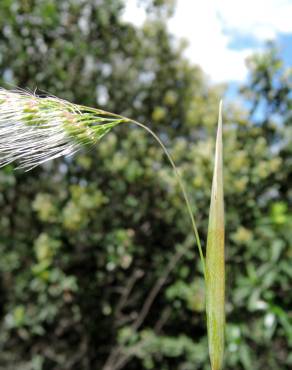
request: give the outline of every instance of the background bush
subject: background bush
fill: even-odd
[[[135,127],[119,127],[109,134],[94,150],[81,152],[73,158],[62,158],[27,173],[15,171],[12,165],[0,171],[0,252],[1,286],[0,369],[10,370],[93,370],[146,369],[179,370],[208,369],[203,276],[189,221],[182,198],[171,169],[160,149],[146,133]],[[182,57],[183,47],[174,42],[164,23],[173,9],[173,1],[143,1],[150,17],[142,29],[137,29],[121,20],[124,0],[2,0],[0,7],[0,82],[2,86],[18,86],[47,92],[81,104],[99,107],[135,118],[149,125],[170,148],[184,178],[191,196],[201,236],[205,239],[211,180],[215,130],[218,102],[227,87],[211,85],[199,67],[192,65]],[[268,45],[265,53],[249,59],[250,78],[241,91],[241,105],[233,103],[225,106],[225,175],[227,250],[227,330],[226,369],[289,369],[292,363],[291,291],[291,203],[291,71],[284,67],[273,45]]]

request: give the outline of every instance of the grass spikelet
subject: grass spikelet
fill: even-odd
[[[223,165],[222,161],[223,157],[222,130],[222,102],[220,102],[218,125],[215,154],[215,162],[213,176],[210,208],[207,243],[206,260],[206,305],[209,351],[212,370],[218,370],[222,369],[224,350],[225,307],[225,273],[224,250],[224,210],[223,187]]]
[[[20,168],[24,168],[28,170],[42,163],[55,158],[66,155],[71,155],[78,151],[82,144],[94,144],[110,130],[121,122],[126,122],[127,120],[120,117],[115,117],[97,109],[88,108],[65,101],[55,97],[46,97],[42,98],[30,93],[19,91],[10,91],[0,88],[0,167],[16,161],[18,162]]]

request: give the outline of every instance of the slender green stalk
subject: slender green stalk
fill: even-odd
[[[164,152],[170,163],[173,169],[180,188],[182,192],[183,196],[187,209],[191,222],[200,257],[203,269],[204,277],[206,276],[205,271],[205,261],[200,239],[196,223],[193,214],[188,194],[182,180],[181,176],[177,167],[171,155],[161,140],[150,128],[143,124],[138,121],[124,117],[120,115],[104,111],[102,112],[106,115],[109,115],[122,120],[127,123],[132,123],[142,128],[152,135],[152,136],[160,146]],[[94,111],[94,108],[90,108],[90,110]]]
[[[178,170],[172,157],[167,149],[158,136],[148,127],[134,120],[129,121],[132,122],[137,125],[141,127],[153,136],[154,138],[159,144],[163,150],[169,161],[174,171],[176,177],[184,198],[189,216],[190,216],[192,227],[194,232],[195,238],[199,252],[200,257],[203,268],[203,272],[205,277],[205,261],[203,253],[199,235],[194,217],[192,211],[188,194],[183,183],[181,176]]]
[[[215,154],[215,161],[212,186],[211,201],[209,219],[206,258],[206,303],[207,325],[208,333],[209,351],[212,370],[218,370],[222,369],[224,350],[225,307],[225,272],[224,249],[224,210],[223,187],[223,157],[222,153],[223,149],[222,138],[222,102],[220,102],[218,125]]]

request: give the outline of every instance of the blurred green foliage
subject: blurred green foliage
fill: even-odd
[[[0,170],[0,272],[1,323],[0,338],[0,370],[91,370],[146,369],[179,370],[208,369],[203,276],[187,213],[172,171],[161,150],[145,132],[131,126],[117,128],[100,142],[98,147],[75,156],[54,161],[27,173],[16,171],[12,165]],[[0,84],[41,90],[86,105],[99,107],[135,118],[150,126],[170,148],[188,187],[201,234],[205,240],[210,193],[217,107],[225,87],[210,85],[200,68],[190,65],[182,56],[183,46],[174,43],[164,24],[173,9],[173,1],[141,1],[150,18],[140,30],[122,21],[123,0],[2,0],[0,4]],[[270,45],[265,53],[249,59],[250,77],[241,94],[250,108],[244,109],[235,104],[225,105],[225,180],[227,247],[227,323],[226,370],[288,369],[292,366],[291,280],[291,177],[291,71],[283,66],[274,47]],[[151,295],[158,285],[158,293],[152,303]]]

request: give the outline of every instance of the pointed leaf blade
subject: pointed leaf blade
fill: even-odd
[[[207,323],[208,331],[209,351],[212,370],[220,370],[222,367],[224,351],[225,306],[225,277],[224,244],[224,205],[223,182],[223,163],[222,123],[222,102],[220,102],[215,154],[215,162],[213,176],[211,199],[208,230],[206,260],[206,293],[207,291],[206,303]]]

